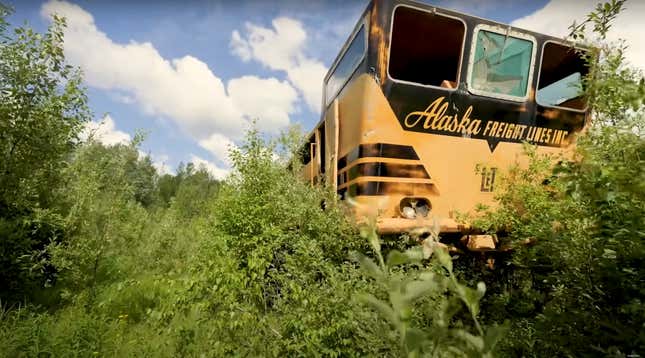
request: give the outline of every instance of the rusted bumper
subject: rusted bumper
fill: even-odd
[[[382,218],[377,221],[377,231],[381,234],[395,234],[414,231],[419,229],[436,230],[440,233],[461,233],[463,235],[459,241],[467,250],[481,252],[492,251],[496,251],[497,241],[493,235],[476,235],[470,234],[471,226],[458,223],[452,219],[419,220],[415,220],[400,218]]]
[[[377,230],[379,234],[393,234],[407,232],[417,229],[427,228],[431,230],[437,226],[439,233],[466,233],[470,228],[468,225],[461,224],[452,219],[447,218],[427,219],[423,220],[417,219],[393,218],[381,218],[377,220]]]

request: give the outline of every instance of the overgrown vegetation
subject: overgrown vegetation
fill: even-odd
[[[527,149],[532,163],[526,168],[515,167],[510,170],[503,189],[498,198],[499,208],[486,213],[476,224],[493,232],[505,231],[509,234],[502,239],[505,246],[513,247],[514,251],[498,258],[496,271],[483,272],[468,264],[463,265],[464,276],[472,280],[484,280],[491,289],[483,301],[483,316],[489,321],[511,320],[512,327],[504,345],[504,354],[512,356],[583,356],[598,355],[619,356],[644,354],[645,350],[645,219],[645,139],[645,85],[641,73],[625,66],[623,44],[607,45],[604,41],[610,22],[622,8],[623,0],[599,5],[584,24],[572,26],[573,38],[584,37],[585,27],[593,26],[598,51],[590,61],[592,70],[586,84],[594,121],[586,134],[579,139],[575,162],[537,155],[531,147]]]
[[[458,281],[453,271],[453,262],[447,251],[439,242],[436,232],[423,241],[423,246],[418,245],[405,251],[390,250],[384,260],[380,239],[373,227],[363,228],[362,236],[367,238],[376,256],[376,262],[360,253],[355,254],[364,272],[375,280],[387,294],[387,300],[381,300],[371,294],[363,294],[358,297],[380,314],[383,319],[387,320],[398,335],[403,355],[409,357],[430,356],[434,357],[451,356],[489,357],[493,355],[493,350],[506,330],[505,324],[492,326],[485,331],[478,319],[481,298],[485,295],[486,287],[483,282],[479,282],[476,289],[470,288]],[[465,322],[457,318],[462,308],[466,308],[469,319]],[[436,259],[430,262],[424,261],[431,257]],[[416,271],[411,266],[420,267]],[[422,301],[421,306],[416,303]]]
[[[645,271],[645,178],[642,170],[645,145],[643,138],[645,86],[641,74],[625,66],[621,46],[600,46],[585,86],[590,96],[595,122],[580,140],[575,162],[541,156],[529,147],[530,166],[511,168],[498,196],[499,208],[483,212],[476,225],[493,233],[503,232],[502,245],[513,250],[496,255],[495,270],[485,269],[480,258],[463,256],[453,261],[432,235],[424,244],[401,251],[385,250],[371,227],[357,231],[331,192],[302,183],[273,153],[289,157],[298,146],[294,138],[268,143],[252,129],[239,149],[230,152],[234,171],[224,183],[215,180],[203,169],[183,164],[174,175],[158,175],[149,158],[138,155],[139,135],[128,145],[105,146],[92,140],[78,140],[83,124],[91,118],[79,73],[65,64],[61,45],[64,21],[59,18],[44,36],[22,27],[10,34],[4,19],[8,11],[0,7],[0,248],[0,356],[502,356],[566,356],[642,354],[645,350]],[[590,25],[602,40],[623,1],[600,5],[584,24],[571,27],[578,39]]]

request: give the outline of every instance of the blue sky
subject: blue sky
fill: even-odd
[[[126,141],[137,129],[149,133],[142,148],[159,166],[171,171],[181,162],[192,161],[206,165],[215,176],[224,176],[228,167],[225,153],[228,144],[235,144],[251,118],[259,117],[259,128],[271,134],[291,123],[299,123],[308,131],[318,119],[322,78],[366,5],[365,1],[242,0],[238,1],[191,0],[183,1],[46,1],[8,1],[15,11],[9,20],[15,24],[26,22],[42,32],[49,25],[48,14],[55,12],[66,16],[69,24],[65,47],[68,60],[85,71],[90,103],[97,122],[109,114],[100,132],[108,143]],[[531,20],[531,15],[549,8],[559,1],[533,0],[443,0],[430,3],[507,23],[523,18],[525,27],[549,26],[543,22]]]

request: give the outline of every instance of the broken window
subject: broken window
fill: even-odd
[[[586,102],[583,97],[582,84],[582,79],[588,72],[588,68],[584,59],[576,49],[551,42],[547,42],[544,47],[536,100],[540,105],[547,106],[555,106],[578,110],[583,110],[586,106]]]
[[[312,154],[311,149],[312,144],[315,144],[315,135],[311,135],[311,136],[304,146],[301,150],[301,162],[304,166],[310,163],[312,158]],[[313,154],[314,154],[315,157],[315,151]]]
[[[362,60],[366,49],[366,42],[364,26],[361,26],[360,30],[359,30],[344,54],[334,69],[327,82],[325,90],[326,96],[326,103],[329,104],[335,97],[351,76]]]
[[[458,78],[465,32],[465,24],[459,20],[434,13],[399,5],[395,10],[393,21],[389,67],[389,75],[394,79],[426,85],[439,86],[450,88],[456,88]]]
[[[472,89],[480,91],[504,96],[523,97],[527,96],[527,89],[529,82],[533,45],[532,41],[504,34],[483,30],[479,30],[477,34],[475,51],[472,66],[472,70],[470,82]]]

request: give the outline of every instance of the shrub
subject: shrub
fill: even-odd
[[[199,300],[209,297],[207,305],[222,333],[219,344],[225,353],[263,355],[320,354],[326,352],[333,355],[367,353],[383,347],[382,342],[369,347],[358,339],[366,334],[357,334],[362,324],[373,321],[369,315],[357,310],[351,296],[356,286],[364,285],[351,262],[347,260],[349,252],[364,246],[339,206],[329,205],[324,211],[320,204],[324,199],[331,203],[331,194],[324,189],[315,189],[300,180],[282,164],[274,159],[275,146],[265,143],[256,131],[250,131],[240,149],[231,153],[234,171],[221,188],[217,199],[213,202],[209,238],[203,245],[197,269],[200,273]]]
[[[62,46],[64,21],[57,18],[45,34],[39,34],[26,27],[17,27],[10,34],[5,18],[9,13],[8,8],[0,3],[0,119],[0,208],[0,288],[0,300],[15,302],[37,296],[36,290],[52,282],[52,270],[45,248],[50,242],[59,240],[66,234],[62,222],[62,213],[57,210],[57,204],[60,199],[55,190],[60,184],[66,159],[77,146],[77,139],[83,124],[90,119],[86,96],[81,86],[81,77],[77,71],[65,63]]]
[[[494,320],[510,319],[512,323],[511,336],[504,344],[506,354],[528,356],[584,356],[601,354],[619,356],[641,352],[645,349],[645,337],[642,332],[644,291],[645,223],[642,219],[645,212],[645,175],[642,170],[644,163],[645,87],[641,73],[624,65],[623,48],[601,44],[598,48],[599,60],[591,58],[592,71],[586,82],[594,121],[586,134],[578,140],[577,160],[556,162],[557,158],[539,156],[529,148],[531,163],[528,168],[512,168],[506,179],[506,184],[498,197],[499,209],[487,213],[477,224],[493,233],[504,230],[508,235],[501,241],[515,250],[497,262],[499,269],[496,273],[471,274],[474,270],[466,268],[463,273],[471,275],[470,280],[485,279],[493,293],[484,302],[485,317]],[[610,22],[621,9],[623,1],[614,1],[600,5],[587,19],[603,41]]]

